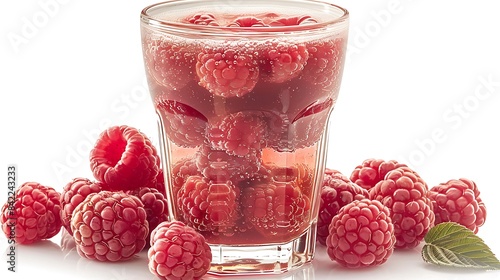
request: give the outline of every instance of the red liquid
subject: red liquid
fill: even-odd
[[[316,178],[318,159],[317,150],[339,91],[347,35],[336,34],[325,38],[293,42],[273,39],[243,42],[189,40],[171,36],[146,36],[143,43],[148,79],[153,100],[165,137],[167,165],[167,193],[172,204],[172,217],[186,223],[199,231],[213,244],[263,244],[287,242],[301,235],[312,223],[317,213],[317,184],[322,178]],[[273,14],[265,23],[276,20],[280,16]],[[230,23],[236,17],[224,19]]]

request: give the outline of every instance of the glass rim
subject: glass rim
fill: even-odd
[[[293,0],[288,2],[296,2],[322,4],[339,10],[342,14],[334,19],[321,22],[302,25],[289,26],[263,27],[240,27],[214,26],[198,25],[159,19],[149,13],[151,9],[170,4],[181,4],[189,1],[184,0],[167,0],[149,5],[142,9],[140,15],[141,23],[161,29],[168,29],[178,31],[196,32],[205,35],[226,35],[230,36],[253,35],[264,35],[289,34],[300,32],[312,32],[339,25],[348,20],[349,16],[348,10],[333,3],[322,0]],[[200,1],[202,0],[188,0],[192,2]]]

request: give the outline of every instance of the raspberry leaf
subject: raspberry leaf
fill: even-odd
[[[500,262],[481,238],[476,235],[469,229],[457,223],[451,222],[446,222],[437,225],[430,229],[424,239],[426,243],[423,247],[422,252],[423,259],[428,263],[445,266],[465,268],[472,268],[490,270],[500,270]]]

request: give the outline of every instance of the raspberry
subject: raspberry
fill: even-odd
[[[264,27],[269,26],[260,19],[255,17],[250,16],[248,17],[242,17],[238,18],[234,21],[229,24],[228,27]]]
[[[391,221],[389,209],[383,205],[378,201],[366,199],[353,201],[342,208],[333,218],[329,228],[330,233],[326,241],[328,254],[331,259],[348,268],[356,268],[380,265],[386,262],[393,253],[394,250],[395,238],[394,226]]]
[[[199,279],[209,271],[212,259],[212,252],[205,239],[200,233],[178,221],[172,222],[163,222],[153,231],[151,241],[151,246],[148,251],[149,266],[150,272],[162,279],[172,280],[183,279]]]
[[[243,214],[247,222],[255,227],[255,229],[267,238],[277,237],[277,239],[281,239],[285,236],[299,233],[304,230],[308,220],[311,209],[310,201],[308,197],[303,195],[299,187],[293,182],[269,182],[267,183],[259,183],[248,186],[241,190],[241,202]]]
[[[162,169],[160,168],[154,184],[152,184],[152,187],[162,194],[166,194],[165,182],[164,177],[164,173]]]
[[[15,199],[9,199],[3,206],[1,210],[0,222],[6,237],[20,244],[30,244],[45,239],[50,239],[60,232],[62,226],[62,222],[60,216],[61,209],[60,204],[60,193],[51,187],[42,185],[36,182],[24,182],[15,192]]]
[[[244,51],[240,49],[233,49],[232,47],[211,49],[207,47],[199,54],[196,66],[196,71],[199,78],[199,84],[205,88],[214,95],[224,97],[241,97],[252,91],[257,83],[259,75],[259,68],[252,53]]]
[[[381,159],[370,158],[363,161],[360,165],[356,166],[354,170],[350,176],[350,180],[358,185],[363,188],[368,190],[375,186],[379,181],[383,180],[385,176],[388,172],[397,168],[406,166],[405,164],[401,164],[394,160],[390,160],[386,161]]]
[[[271,22],[270,23],[269,25],[273,27],[284,26],[304,25],[318,23],[315,19],[310,16],[304,15],[306,16],[300,16],[280,18],[275,20]]]
[[[146,135],[135,128],[123,125],[124,126],[113,126],[102,132],[99,137],[90,153],[90,164],[93,174],[96,179],[104,184],[106,190],[131,190],[150,185],[151,183],[155,181],[159,171],[160,160],[155,147]]]
[[[268,128],[268,146],[273,149],[279,152],[292,152],[298,149],[309,147],[317,143],[325,130],[331,108],[333,108],[333,99],[328,99],[321,103],[311,105],[305,108],[292,120],[289,120],[286,115],[269,113],[266,114],[266,121]]]
[[[144,40],[144,58],[146,65],[147,71],[152,78],[159,84],[169,89],[178,90],[187,85],[190,81],[194,81],[193,71],[196,60],[195,55],[190,50],[187,45],[184,45],[170,41],[165,41],[162,39],[153,39],[151,40]]]
[[[354,201],[369,197],[368,191],[351,182],[347,177],[338,171],[333,169],[326,169],[323,183],[320,195],[320,208],[318,216],[317,229],[317,239],[320,244],[326,245],[326,241],[329,234],[329,230],[328,228],[333,218],[339,211],[344,206]]]
[[[428,189],[424,180],[414,171],[407,167],[400,167],[387,173],[384,180],[377,183],[374,187],[369,190],[370,199],[378,200],[391,210],[391,218],[394,224],[396,239],[396,248],[414,248],[421,242],[428,231],[434,224],[435,216],[432,210],[432,205],[430,200],[427,196]]]
[[[88,259],[94,259],[100,261],[108,261],[113,262],[129,259],[139,252],[145,247],[149,229],[146,212],[143,203],[135,196],[121,192],[100,191],[102,192],[89,194],[86,199],[75,208],[71,222],[71,227],[79,255]]]
[[[314,85],[318,85],[326,89],[338,89],[339,88],[345,53],[346,41],[340,38],[333,39],[335,40],[312,42],[307,48],[309,55],[309,59],[303,70],[303,74],[302,77]]]
[[[177,194],[180,189],[184,184],[186,180],[189,176],[196,175],[201,175],[196,165],[196,159],[186,158],[180,160],[173,165],[171,172],[171,178],[173,195],[173,199],[176,200]]]
[[[210,143],[214,149],[222,150],[226,151],[228,155],[234,155],[243,157],[252,154],[258,153],[266,144],[266,125],[262,118],[257,114],[245,112],[238,112],[226,116],[208,126],[207,137]]]
[[[431,188],[428,194],[433,206],[433,210],[435,214],[435,224],[446,222],[456,222],[470,229],[475,233],[477,233],[480,226],[484,224],[486,217],[486,208],[480,196],[480,193],[474,181],[464,178],[460,178],[447,181]]]
[[[276,40],[267,43],[260,60],[260,71],[261,77],[264,81],[272,83],[282,83],[290,80],[298,76],[304,68],[307,62],[309,55],[307,49],[304,45],[287,43]]]
[[[168,211],[168,202],[163,193],[160,193],[157,189],[145,187],[140,189],[129,192],[131,194],[139,198],[143,204],[146,212],[146,218],[148,222],[149,230],[149,234],[161,223],[169,220]],[[147,236],[146,241],[150,241],[150,235]]]
[[[187,23],[188,22],[192,24],[202,25],[211,26],[219,26],[213,14],[208,14],[198,13],[194,15],[187,19]]]
[[[196,164],[203,176],[217,181],[220,180],[230,180],[236,183],[242,180],[251,178],[259,171],[261,164],[261,152],[247,154],[245,157],[234,156],[228,154],[224,151],[212,149],[208,146],[201,146],[197,153]]]
[[[65,185],[61,194],[61,209],[62,207],[61,216],[62,224],[71,236],[72,235],[72,231],[70,225],[73,211],[89,194],[93,193],[97,193],[103,190],[103,185],[99,182],[93,182],[86,178],[78,177]]]
[[[178,146],[183,147],[192,148],[201,145],[205,139],[205,132],[207,124],[207,118],[198,111],[190,106],[180,102],[171,100],[162,100],[157,103],[157,108],[164,117],[165,122],[164,125],[167,137]]]
[[[223,182],[214,182],[199,176],[190,176],[179,191],[177,199],[177,205],[183,220],[188,225],[199,231],[213,233],[226,232],[229,228],[233,227],[238,216],[238,205],[237,200],[239,195],[239,191],[231,181]]]

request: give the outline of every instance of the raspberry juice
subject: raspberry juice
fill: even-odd
[[[286,271],[311,260],[314,252],[317,216],[319,206],[318,195],[324,172],[328,120],[339,93],[347,43],[348,13],[342,8],[329,4],[307,0],[285,1],[256,1],[241,7],[236,3],[223,9],[218,1],[173,1],[151,6],[143,10],[141,30],[145,67],[153,103],[158,117],[162,160],[171,220],[180,220],[203,234],[214,252],[211,273],[254,273]],[[287,5],[295,5],[295,9],[282,9]],[[165,13],[169,9],[177,9],[177,13]]]

